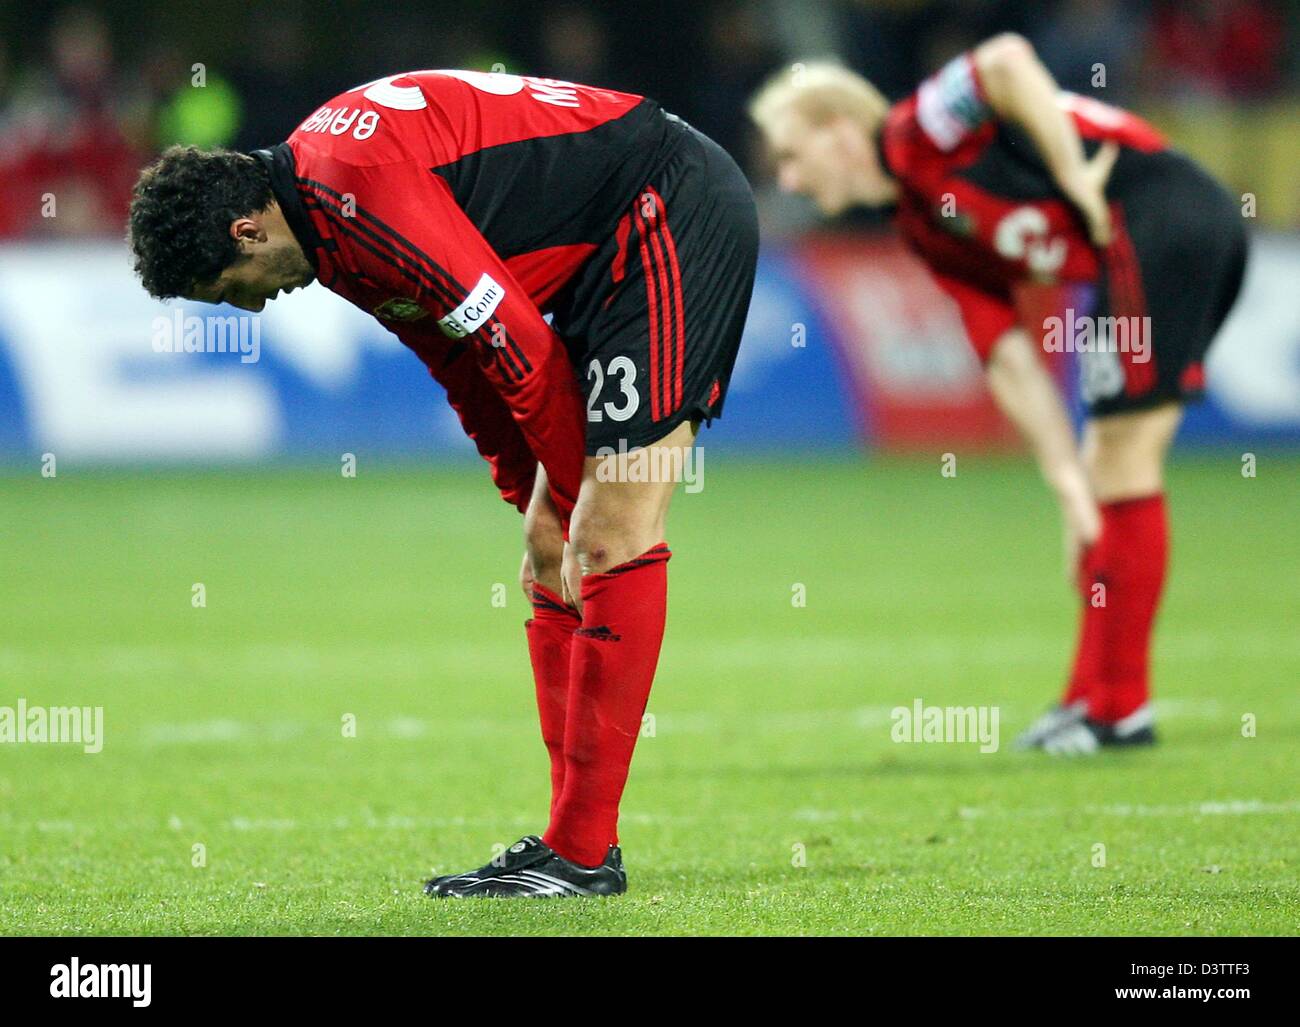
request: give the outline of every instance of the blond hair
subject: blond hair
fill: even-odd
[[[778,111],[791,107],[797,110],[814,125],[822,125],[838,117],[847,117],[871,131],[884,119],[890,105],[885,97],[866,79],[841,65],[827,61],[796,63],[769,78],[752,97],[748,106],[749,117],[760,127],[767,126]]]

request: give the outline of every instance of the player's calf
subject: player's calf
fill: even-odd
[[[525,518],[525,551],[519,580],[533,612],[525,626],[542,736],[550,761],[551,797],[550,808],[553,812],[562,792],[565,772],[564,742],[573,634],[581,622],[579,614],[565,598],[561,574],[564,549],[563,526],[559,513],[551,499],[545,470],[539,467],[533,494]]]
[[[584,868],[599,866],[610,846],[617,843],[618,808],[658,661],[666,617],[668,545],[663,540],[664,522],[674,483],[627,479],[601,466],[602,457],[590,457],[571,525],[565,568],[566,589],[581,602],[582,624],[574,633],[564,743],[565,763],[563,793],[553,812],[544,841],[561,856]],[[693,426],[685,423],[650,449],[689,445],[693,438]]]

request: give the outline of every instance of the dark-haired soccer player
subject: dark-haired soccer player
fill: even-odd
[[[551,760],[551,819],[543,837],[527,836],[482,869],[427,882],[429,896],[571,896],[621,893],[627,886],[616,834],[618,807],[659,655],[665,620],[668,551],[663,528],[674,483],[660,474],[628,473],[628,462],[643,459],[650,469],[679,466],[702,421],[720,415],[750,299],[757,253],[757,218],[747,181],[722,148],[647,98],[554,80],[464,71],[423,71],[391,76],[340,94],[311,114],[284,143],[249,155],[173,148],[142,173],[131,209],[130,237],[142,283],[154,297],[179,296],[260,311],[268,300],[316,280],[381,320],[428,366],[486,460],[502,496],[525,514],[526,551],[520,579],[534,609],[526,628],[543,736]]]
[[[1091,753],[1100,746],[1151,743],[1155,737],[1149,700],[1148,661],[1153,622],[1165,578],[1168,536],[1161,470],[1185,403],[1203,390],[1202,358],[1239,293],[1247,243],[1239,209],[1231,197],[1193,162],[1170,149],[1154,129],[1127,111],[1060,91],[1025,39],[1009,33],[992,39],[951,62],[893,107],[860,76],[836,65],[798,65],[771,80],[754,98],[749,112],[765,133],[783,188],[809,195],[829,215],[852,205],[896,205],[898,229],[958,306],[997,403],[1028,439],[1063,511],[1067,550],[1084,602],[1080,636],[1065,696],[1020,741],[1061,753]],[[1041,346],[1078,350],[1087,420],[1080,454],[1059,395],[1035,351]],[[1070,285],[1075,297],[1060,324],[1020,325],[1012,291],[1029,282]]]

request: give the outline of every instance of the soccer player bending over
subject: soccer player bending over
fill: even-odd
[[[628,473],[627,461],[650,458],[650,468],[680,467],[701,422],[720,416],[751,296],[757,252],[757,217],[747,181],[722,148],[645,97],[551,80],[463,71],[420,71],[377,80],[328,100],[279,145],[247,154],[173,147],[141,175],[130,214],[130,237],[138,272],[149,293],[262,310],[269,299],[316,281],[372,314],[414,352],[442,385],[504,499],[524,513],[525,553],[520,580],[533,607],[526,631],[552,785],[549,826],[476,871],[429,880],[424,891],[434,897],[604,895],[624,892],[627,881],[617,843],[617,812],[659,655],[665,620],[668,560],[664,521],[674,484],[661,474]]]
[[[1161,468],[1187,402],[1203,389],[1202,359],[1241,288],[1247,246],[1241,215],[1233,199],[1197,165],[1170,148],[1154,129],[1128,112],[1060,90],[1025,39],[1009,33],[995,37],[949,63],[907,98],[891,107],[866,80],[834,64],[798,66],[769,81],[751,102],[750,113],[766,137],[783,189],[807,194],[829,215],[855,204],[896,207],[897,228],[957,305],[996,402],[1027,439],[1063,513],[1068,562],[1084,601],[1077,650],[1064,696],[1019,741],[1060,753],[1090,753],[1105,745],[1148,744],[1156,740],[1149,700],[1148,664],[1153,622],[1165,580],[1168,535]],[[1079,351],[1081,388],[1088,414],[1080,452],[1055,385],[1036,352],[1040,346]],[[1021,325],[1013,292],[1032,282],[1065,284],[1079,308],[1053,324]],[[1045,335],[1062,325],[1076,328],[1063,339]],[[1090,339],[1077,325],[1099,327]]]

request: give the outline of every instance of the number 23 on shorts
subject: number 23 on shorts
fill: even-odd
[[[587,379],[593,383],[587,402],[587,418],[590,423],[600,423],[606,418],[620,422],[630,419],[640,406],[640,398],[635,386],[637,374],[636,364],[628,356],[616,356],[609,361],[607,369],[602,369],[599,359],[592,359],[587,370]],[[601,403],[601,394],[608,382],[611,392],[616,386],[620,393]]]

